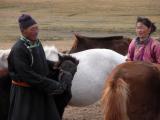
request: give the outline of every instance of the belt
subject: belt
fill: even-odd
[[[12,80],[12,84],[19,86],[26,87],[30,87],[30,85],[26,82],[18,81]]]

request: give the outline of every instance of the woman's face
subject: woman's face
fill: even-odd
[[[39,30],[37,24],[35,24],[31,26],[26,29],[22,30],[24,31],[22,32],[25,37],[32,41],[36,41],[37,39],[38,34]]]
[[[141,38],[145,38],[149,36],[150,32],[151,29],[147,27],[147,26],[140,22],[139,21],[136,25],[136,32],[137,36]]]

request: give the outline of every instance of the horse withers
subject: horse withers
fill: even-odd
[[[121,64],[116,67],[115,68],[107,79],[105,88],[103,93],[102,100],[103,107],[105,120],[159,120],[160,118],[160,103],[159,105],[160,99],[160,73],[157,67],[155,67],[152,63],[138,62],[127,62]]]

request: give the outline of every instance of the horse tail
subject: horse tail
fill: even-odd
[[[107,120],[129,120],[127,113],[127,100],[128,96],[129,88],[128,84],[121,78],[117,78],[119,79],[111,80],[107,80],[106,86],[104,90],[103,95],[101,101],[102,99],[102,103],[104,115],[104,119]]]

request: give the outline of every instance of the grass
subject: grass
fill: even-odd
[[[16,39],[20,35],[17,20],[20,14],[25,13],[31,14],[36,20],[39,24],[40,29],[41,29],[40,33],[40,37],[45,40],[71,39],[73,31],[77,31],[91,36],[102,36],[100,35],[106,36],[116,34],[120,34],[129,36],[133,37],[135,33],[135,23],[137,16],[144,16],[148,17],[155,22],[157,27],[157,32],[153,35],[159,37],[160,29],[160,4],[159,0],[100,0],[77,0],[79,1],[71,0],[34,0],[30,1],[22,0],[4,0],[0,0],[0,30],[0,40],[12,40]]]

